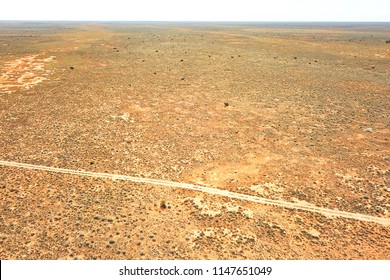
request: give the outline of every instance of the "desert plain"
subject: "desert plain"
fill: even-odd
[[[390,259],[390,24],[177,23],[73,22],[0,22],[0,259],[167,259]],[[111,174],[106,178],[44,170],[38,166]],[[231,193],[260,198],[268,203],[233,197]],[[147,179],[141,182],[124,180],[120,175]],[[188,183],[200,189],[176,187],[175,183]],[[33,164],[36,170],[13,165],[9,163]],[[148,179],[165,180],[166,185],[148,183]]]

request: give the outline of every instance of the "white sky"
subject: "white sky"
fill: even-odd
[[[1,0],[0,7],[0,20],[120,20],[139,21],[143,20],[156,21],[390,21],[390,0],[285,0],[180,0],[139,0],[135,1],[129,0],[97,0],[93,1],[75,0]]]

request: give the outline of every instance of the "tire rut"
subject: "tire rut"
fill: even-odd
[[[218,195],[235,199],[244,200],[267,205],[271,205],[290,209],[307,211],[321,214],[330,217],[339,217],[358,220],[366,222],[371,222],[380,224],[386,226],[390,226],[390,219],[388,218],[378,217],[362,214],[343,211],[319,207],[309,204],[305,205],[279,200],[275,200],[254,196],[203,186],[186,183],[175,182],[171,181],[122,175],[106,173],[102,173],[79,170],[74,170],[47,166],[35,165],[31,164],[7,161],[0,161],[0,165],[10,167],[22,168],[36,170],[82,176],[115,180],[124,180],[139,183],[143,183],[176,188],[188,189],[202,192],[214,195]]]

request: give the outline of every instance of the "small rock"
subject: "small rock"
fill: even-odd
[[[373,129],[369,127],[368,128],[364,128],[362,129],[366,132],[372,133],[373,131]]]
[[[142,249],[140,252],[141,257],[142,256],[146,254],[145,253]]]
[[[224,104],[225,107],[228,107],[229,105],[228,101],[227,103],[226,101]]]
[[[109,244],[114,244],[116,242],[112,239],[110,239],[109,242]]]
[[[68,67],[71,69],[69,70],[74,70],[74,67],[72,66]]]
[[[310,230],[306,232],[309,236],[313,238],[318,239],[320,235],[320,231],[319,233],[318,231],[314,229],[310,229]]]

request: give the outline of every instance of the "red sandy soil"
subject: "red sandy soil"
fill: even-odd
[[[12,25],[0,24],[0,160],[190,183],[258,197],[390,219],[390,144],[390,78],[389,26],[299,26],[149,25]],[[390,227],[382,224],[269,205],[191,190],[126,181],[87,177],[5,166],[0,166],[0,259],[390,259]]]

